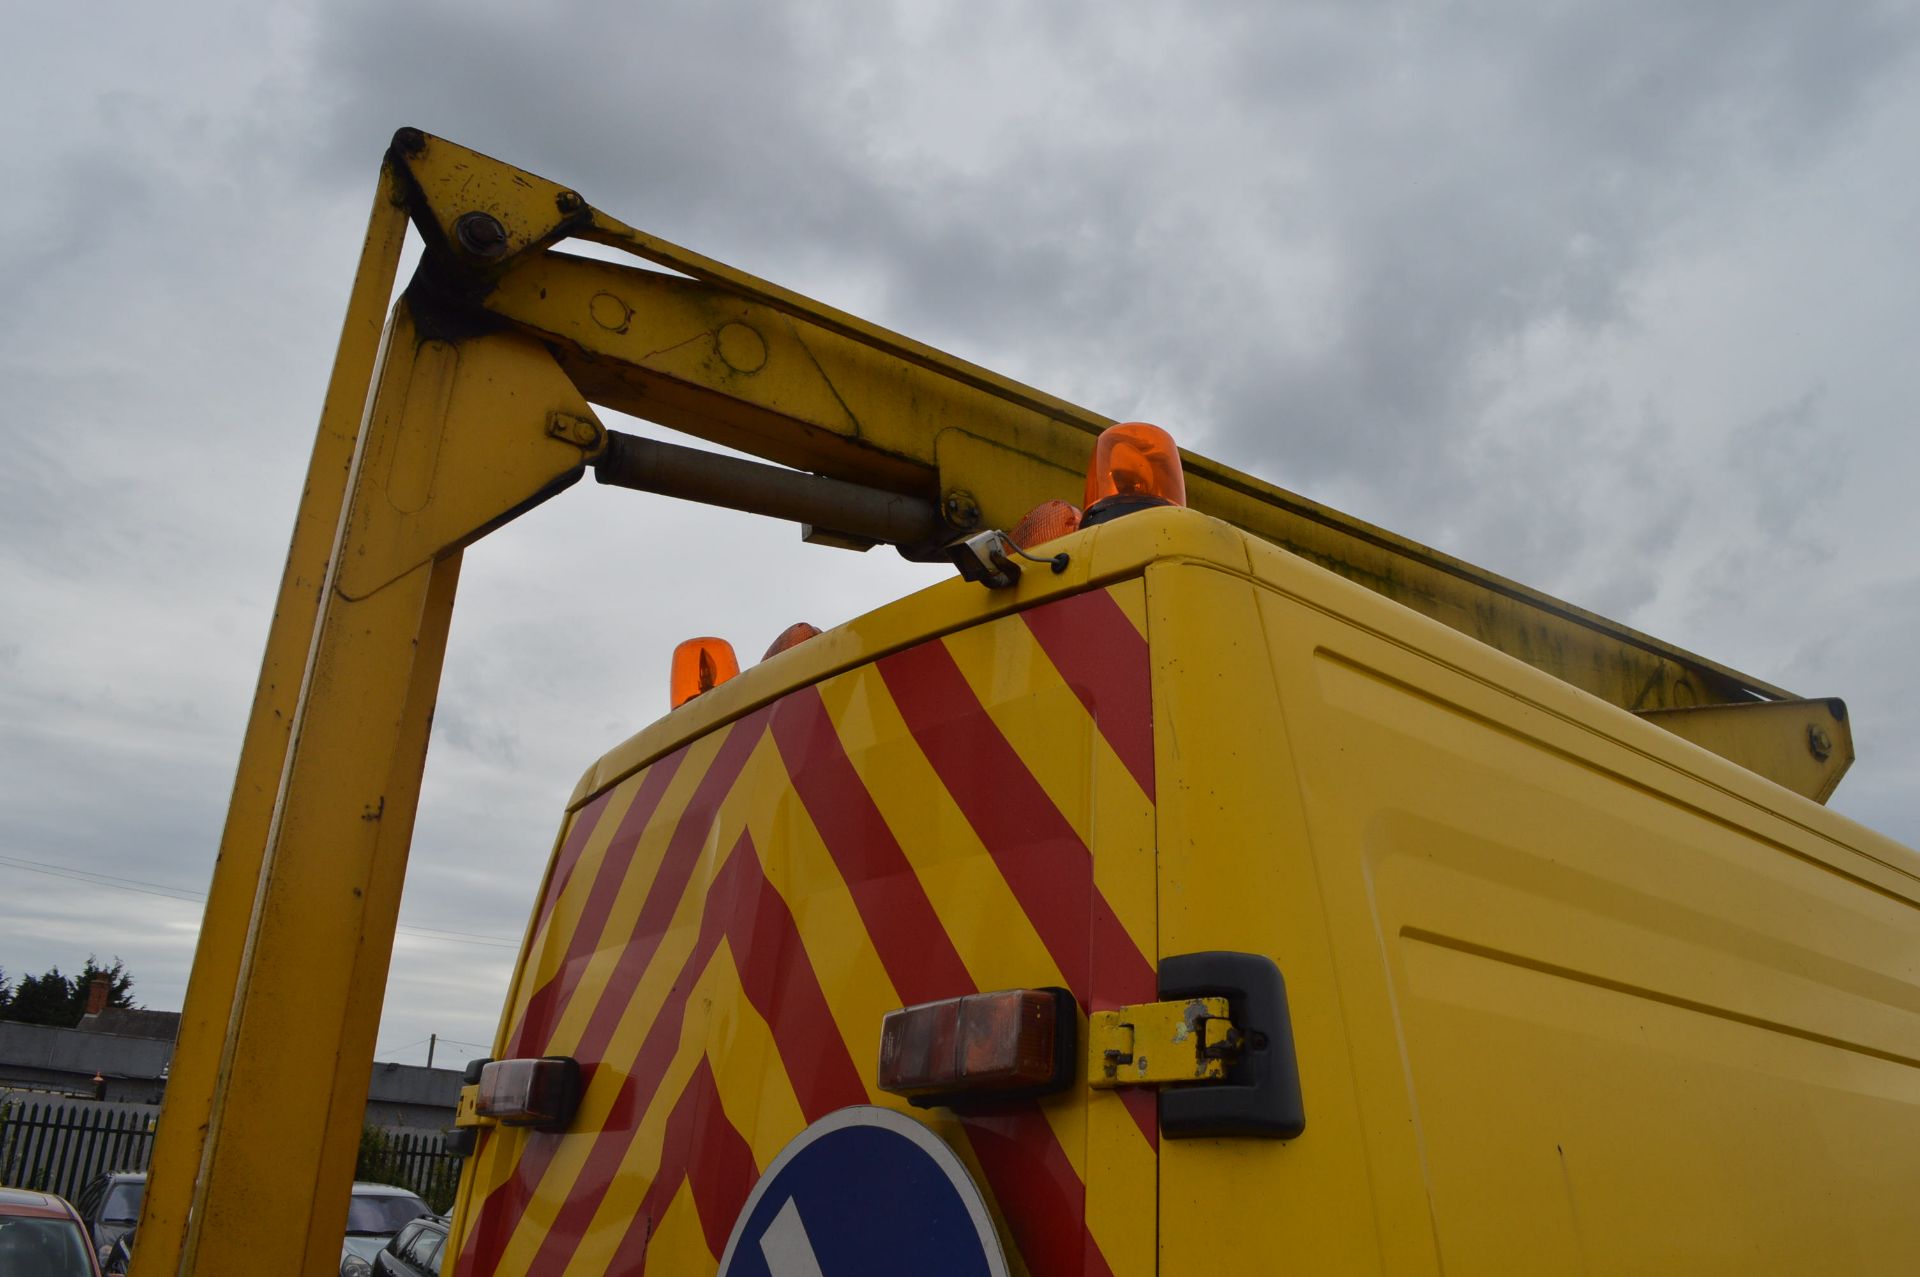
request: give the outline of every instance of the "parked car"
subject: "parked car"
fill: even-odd
[[[0,1273],[8,1277],[100,1277],[102,1272],[78,1211],[64,1199],[52,1194],[24,1189],[0,1188]]]
[[[381,1250],[368,1261],[355,1258],[352,1269],[343,1266],[343,1277],[438,1277],[451,1221],[441,1216],[425,1216],[407,1225]]]
[[[132,1247],[136,1232],[130,1231],[123,1234],[114,1242],[102,1264],[105,1277],[126,1277],[130,1269]]]
[[[420,1217],[433,1214],[426,1202],[408,1189],[388,1185],[357,1183],[352,1188],[346,1231],[341,1254],[341,1277],[363,1277],[371,1268],[372,1261],[407,1224]],[[349,1268],[350,1261],[361,1261]]]
[[[103,1266],[115,1242],[134,1228],[141,1210],[147,1179],[145,1172],[114,1172],[97,1176],[76,1196],[75,1205],[89,1235],[96,1260]]]

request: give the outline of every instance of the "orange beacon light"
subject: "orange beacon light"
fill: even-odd
[[[1127,422],[1108,427],[1098,438],[1087,475],[1081,526],[1092,526],[1136,510],[1161,506],[1186,506],[1186,496],[1183,472],[1177,447],[1167,431],[1145,422]]]
[[[676,646],[672,659],[670,682],[670,708],[676,708],[738,674],[739,665],[732,646],[726,640],[712,637],[701,637],[685,640]]]

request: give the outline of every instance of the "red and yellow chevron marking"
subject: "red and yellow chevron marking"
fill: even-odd
[[[1143,586],[1138,580],[1070,597],[918,645],[793,693],[676,751],[581,806],[556,852],[504,1029],[501,1056],[572,1054],[587,1074],[580,1112],[566,1135],[491,1130],[474,1162],[456,1275],[711,1272],[758,1172],[804,1125],[851,1103],[903,1104],[872,1089],[880,1020],[892,1008],[984,989],[1065,985],[1085,1010],[1154,999],[1155,894],[1152,715]],[[1081,1089],[1061,1096],[959,1121],[917,1112],[946,1135],[992,1197],[1020,1270],[1042,1277],[1150,1271],[1154,1262],[1157,1127],[1151,1094]]]

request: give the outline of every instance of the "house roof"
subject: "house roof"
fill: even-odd
[[[83,1016],[76,1027],[79,1031],[170,1041],[175,1040],[179,1031],[180,1013],[133,1008],[108,1007],[99,1012]]]

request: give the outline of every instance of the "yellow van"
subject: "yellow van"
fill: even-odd
[[[985,1204],[999,1254],[978,1270],[1036,1274],[1902,1272],[1920,1259],[1920,934],[1913,853],[1735,764],[1269,543],[1187,509],[1146,510],[1060,539],[1005,590],[953,579],[806,641],[694,698],[593,765],[570,803],[503,1018],[490,1085],[513,1092],[513,1062],[580,1082],[561,1110],[481,1113],[479,1074],[464,1104],[478,1139],[456,1210],[454,1274],[715,1273],[759,1178],[808,1129],[858,1105],[909,1114],[951,1151]],[[891,1015],[983,993],[1064,990],[1050,1027],[1071,1065],[1036,1088],[969,1091],[967,1077],[887,1090],[881,1038]],[[781,1273],[768,1252],[727,1270]],[[874,1255],[859,1272],[924,1271]],[[836,1275],[815,1253],[784,1271]]]

